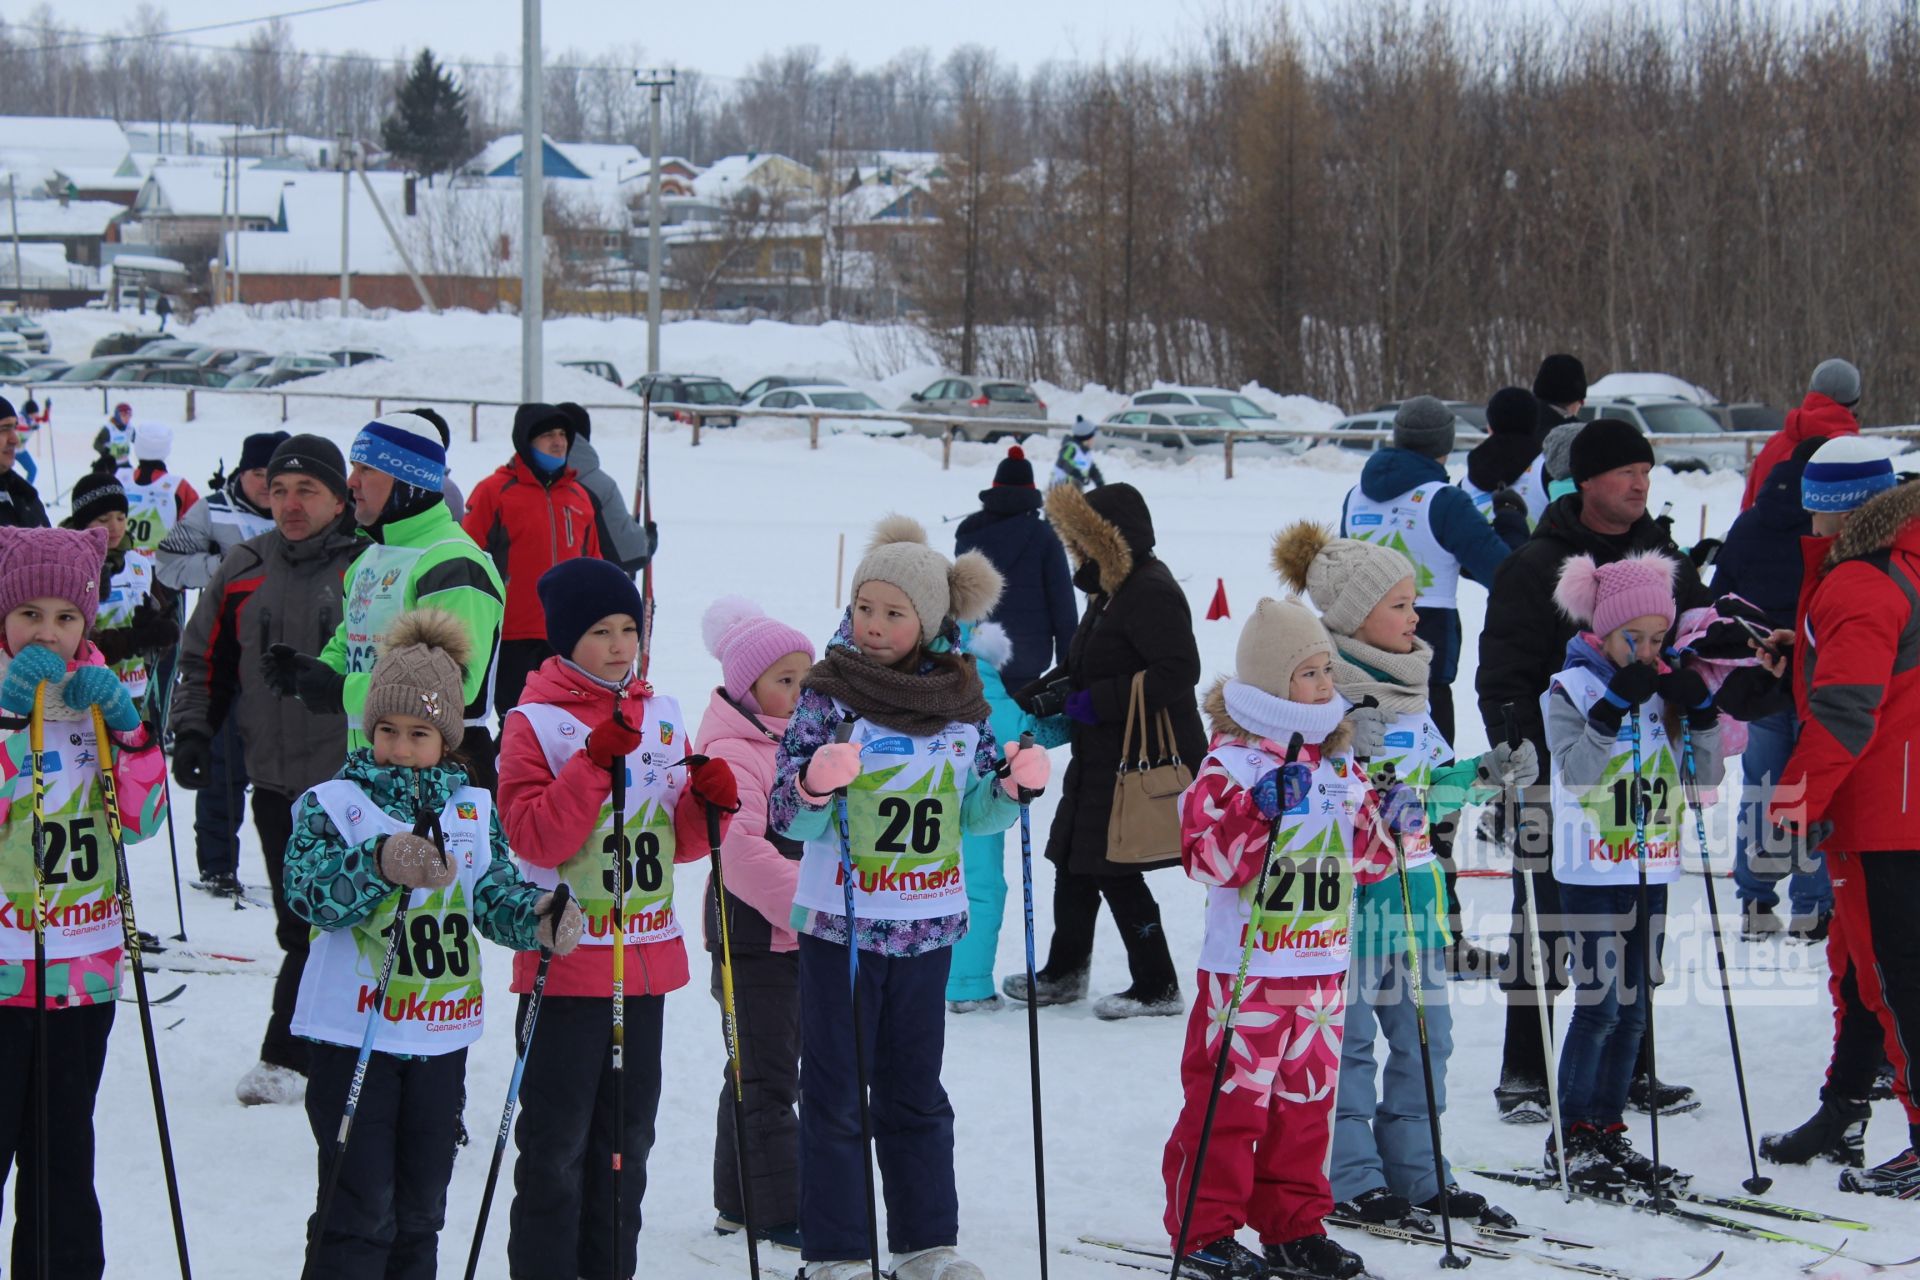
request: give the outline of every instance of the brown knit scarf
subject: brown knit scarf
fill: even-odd
[[[990,709],[971,658],[947,654],[926,654],[934,669],[924,673],[910,673],[874,662],[852,647],[835,643],[809,672],[803,684],[843,703],[861,717],[912,736],[924,736],[937,732],[953,722],[978,723],[989,718]]]

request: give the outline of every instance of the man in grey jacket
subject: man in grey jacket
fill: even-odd
[[[341,575],[366,547],[347,505],[346,465],[338,448],[322,437],[298,434],[276,449],[267,468],[274,528],[233,548],[203,591],[183,639],[170,723],[176,738],[174,778],[192,791],[219,785],[210,745],[223,726],[236,723],[254,790],[253,812],[272,888],[277,940],[286,954],[273,994],[273,1011],[257,1062],[236,1091],[243,1104],[298,1101],[303,1091],[306,1045],[291,1034],[290,1024],[307,951],[308,927],[286,907],[281,871],[296,797],[336,772],[346,757],[348,725],[344,713],[314,715],[300,699],[279,697],[264,679],[260,664],[270,644],[285,643],[302,652],[318,652],[339,624]]]
[[[655,546],[655,531],[651,526],[643,528],[634,518],[615,480],[601,469],[599,457],[590,440],[591,422],[588,412],[577,403],[563,402],[556,407],[574,424],[574,440],[568,454],[567,464],[575,471],[577,482],[585,488],[593,503],[601,556],[632,575],[644,567]]]

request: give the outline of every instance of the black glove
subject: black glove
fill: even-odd
[[[498,787],[496,760],[496,746],[486,727],[478,725],[468,725],[464,730],[460,751],[467,761],[466,770],[470,784],[490,792],[496,791]]]
[[[1685,713],[1688,726],[1695,730],[1704,730],[1717,722],[1717,711],[1713,705],[1712,696],[1703,678],[1696,672],[1683,668],[1678,668],[1659,675],[1657,683],[1660,696],[1668,708]]]
[[[1036,719],[1046,719],[1063,713],[1069,692],[1069,679],[1061,677],[1034,691],[1023,690],[1025,700],[1017,700],[1017,705]]]
[[[297,660],[301,655],[291,646],[283,643],[276,643],[271,645],[261,658],[261,673],[264,681],[278,696],[291,697],[297,695],[297,681],[300,669]]]
[[[173,777],[177,784],[188,790],[199,790],[211,784],[211,744],[208,736],[195,732],[176,733],[173,757]]]
[[[1588,711],[1590,725],[1609,736],[1616,734],[1628,710],[1644,703],[1657,691],[1658,674],[1650,664],[1635,662],[1622,667],[1610,681],[1605,696],[1597,700]]]
[[[1771,631],[1775,626],[1766,613],[1757,606],[1734,594],[1725,594],[1715,600],[1712,607],[1714,612],[1722,618],[1740,618],[1754,623],[1764,630]]]
[[[1750,659],[1754,656],[1753,642],[1757,639],[1743,622],[1723,618],[1712,622],[1687,647],[1688,651],[1710,660],[1735,661]]]
[[[155,653],[172,649],[180,638],[180,629],[173,609],[149,603],[135,610],[129,629],[134,650],[145,653]]]
[[[1694,544],[1688,551],[1689,558],[1697,569],[1704,569],[1711,566],[1723,545],[1723,540],[1715,538],[1706,538]]]
[[[314,714],[337,714],[343,712],[344,676],[315,657],[297,652],[285,644],[271,645],[262,661],[263,671],[270,686],[282,696],[297,696]]]
[[[1736,720],[1750,722],[1781,711],[1791,712],[1794,707],[1789,681],[1775,677],[1758,665],[1735,668],[1724,680],[1715,697],[1716,707]]]
[[[1513,487],[1503,487],[1493,494],[1491,504],[1494,511],[1498,513],[1510,512],[1525,516],[1527,512],[1527,503],[1524,495]]]

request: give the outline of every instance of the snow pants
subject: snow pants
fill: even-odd
[[[985,999],[999,993],[994,971],[1008,888],[1006,872],[1006,832],[997,832],[990,835],[967,835],[962,840],[962,856],[969,917],[965,934],[952,948],[952,959],[945,999],[952,1001]]]
[[[954,1112],[940,1078],[944,1052],[945,1000],[952,949],[944,947],[909,958],[863,951],[858,955],[859,1035],[864,1054],[873,1136],[886,1212],[886,1247],[895,1254],[957,1244],[958,1211],[954,1164]],[[864,1198],[867,1157],[862,1137],[847,947],[803,934],[799,938],[800,1007],[804,1053],[801,1064],[799,1221],[806,1261],[862,1260],[870,1251]]]
[[[1653,986],[1658,984],[1668,890],[1666,885],[1648,886],[1649,920],[1640,917],[1637,884],[1600,886],[1562,884],[1558,887],[1567,927],[1574,941],[1574,1006],[1561,1048],[1557,1094],[1564,1124],[1584,1122],[1603,1128],[1621,1122],[1642,1050]],[[1653,972],[1648,974],[1644,960],[1647,929],[1651,929]]]
[[[745,1116],[746,1173],[750,1179],[756,1229],[788,1225],[798,1221],[798,1103],[801,1042],[797,953],[748,950],[736,947],[733,952],[733,979]],[[736,1221],[744,1220],[734,1128],[732,1072],[724,1063],[716,1120],[713,1168],[713,1203],[716,1211]],[[713,954],[710,990],[717,1003],[722,997],[720,956]]]
[[[1835,901],[1835,910],[1828,939],[1829,982],[1835,1008],[1835,1046],[1827,1086],[1846,1098],[1868,1097],[1883,1049],[1892,1068],[1895,1094],[1905,1111],[1910,1128],[1920,1127],[1920,1083],[1911,1047],[1920,1043],[1920,929],[1920,852],[1898,851],[1851,853],[1827,850]]]
[[[1189,1250],[1251,1225],[1264,1243],[1282,1243],[1325,1232],[1321,1221],[1333,1207],[1327,1175],[1330,1132],[1341,1052],[1345,974],[1248,978],[1234,1030],[1228,1069],[1221,1086],[1187,1240]],[[1180,1062],[1184,1103],[1162,1157],[1167,1200],[1163,1224],[1171,1240],[1177,1241],[1208,1107],[1234,975],[1201,971]]]
[[[214,874],[235,874],[239,856],[238,833],[245,816],[248,781],[244,751],[237,728],[237,718],[229,716],[210,740],[209,784],[196,797],[194,824],[196,861],[202,880]]]
[[[46,1202],[50,1244],[46,1274],[66,1280],[100,1280],[105,1271],[102,1216],[94,1185],[95,1147],[94,1106],[116,1010],[115,1002],[48,1011],[45,1018],[49,1069],[48,1122],[57,1139],[47,1150],[47,1172],[52,1188]],[[35,1074],[37,1014],[31,1005],[0,1008],[0,1192],[4,1192],[8,1167],[16,1168],[10,1277],[38,1276],[37,1227],[42,1191],[38,1184],[37,1082]]]
[[[306,1074],[310,1043],[291,1034],[291,1022],[310,945],[311,926],[288,907],[284,891],[285,851],[291,836],[294,797],[255,787],[253,803],[254,822],[261,841],[274,907],[276,941],[284,955],[275,983],[270,1018],[260,1049],[261,1061]]]
[[[1348,1201],[1367,1191],[1383,1186],[1417,1204],[1437,1195],[1416,1006],[1404,952],[1353,957],[1347,980],[1346,1010],[1330,1176],[1335,1201]],[[1448,982],[1441,951],[1430,949],[1421,952],[1421,989],[1433,1068],[1436,1103],[1443,1114],[1446,1106],[1446,1069],[1452,1046]],[[1386,1039],[1387,1055],[1376,1093],[1376,1031]]]

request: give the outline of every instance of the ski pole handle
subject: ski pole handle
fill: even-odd
[[[841,720],[835,729],[833,741],[837,744],[843,744],[851,741],[855,720],[850,716]],[[837,788],[834,794],[844,799],[847,794],[847,787]]]
[[[1517,748],[1521,740],[1521,736],[1514,703],[1509,702],[1502,705],[1501,712],[1506,744],[1511,749]]]
[[[1018,803],[1024,807],[1029,804],[1043,792],[1021,787],[1018,796]],[[1036,745],[1034,734],[1030,731],[1023,731],[1020,736],[1018,745],[1022,751],[1033,749]]]

